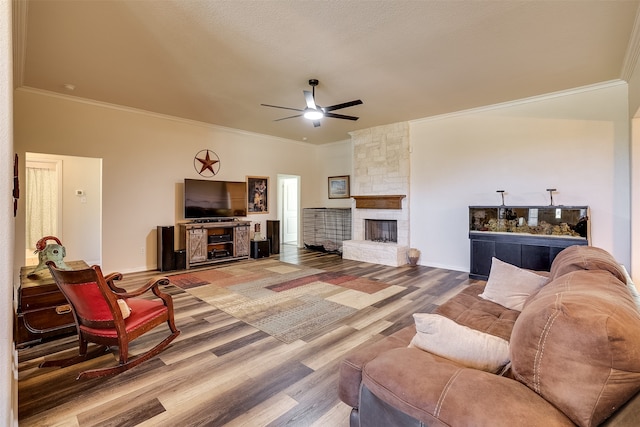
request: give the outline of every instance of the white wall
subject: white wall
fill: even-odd
[[[244,181],[247,175],[270,177],[269,214],[249,215],[249,221],[260,222],[265,230],[267,219],[276,219],[277,214],[275,190],[277,174],[296,175],[301,176],[301,206],[309,206],[323,200],[316,200],[319,181],[315,146],[294,141],[260,135],[108,105],[94,103],[32,90],[20,89],[14,93],[15,125],[15,149],[19,154],[28,151],[62,155],[101,158],[103,174],[102,227],[102,266],[105,271],[131,272],[156,268],[156,226],[161,225],[173,225],[182,220],[182,185],[184,178],[200,178],[193,164],[194,157],[200,150],[209,149],[217,153],[221,161],[221,167],[215,179]],[[24,214],[16,221],[16,253],[24,253]]]
[[[0,209],[2,213],[0,217],[0,281],[0,300],[2,304],[0,323],[0,393],[2,397],[0,405],[0,426],[17,425],[17,387],[13,372],[13,335],[12,331],[13,317],[13,265],[14,253],[13,249],[14,235],[13,203],[12,195],[13,185],[13,138],[12,107],[13,97],[11,25],[11,1],[3,0],[0,3],[0,176]]]
[[[446,116],[411,122],[411,232],[411,246],[422,250],[421,264],[469,271],[468,205],[500,205],[498,189],[505,190],[505,203],[515,205],[549,205],[548,188],[556,188],[554,204],[575,205],[589,205],[591,209],[592,244],[606,249],[628,267],[630,262],[630,196],[628,90],[626,83],[618,82]]]
[[[332,176],[337,176],[350,175],[351,196],[353,187],[353,169],[352,165],[353,151],[351,139],[342,141],[323,145],[317,147],[316,161],[318,168],[318,172],[317,191],[313,205],[306,207],[317,207],[346,208],[351,207],[352,199],[328,199],[328,178]]]

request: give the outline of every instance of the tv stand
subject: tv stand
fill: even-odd
[[[180,228],[180,247],[186,248],[186,269],[233,260],[248,259],[250,252],[249,240],[250,236],[250,221],[243,221],[226,218],[212,222],[206,219],[206,222],[197,221],[179,224]]]

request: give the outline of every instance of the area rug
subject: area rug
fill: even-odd
[[[286,263],[275,260],[261,260],[253,262],[244,262],[226,266],[173,275],[169,277],[172,284],[236,318],[259,329],[288,344],[313,333],[333,323],[352,315],[362,309],[405,290],[402,286],[387,284],[383,282]]]

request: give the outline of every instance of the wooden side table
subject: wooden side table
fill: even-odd
[[[69,334],[76,332],[75,320],[71,308],[66,299],[55,283],[48,270],[42,270],[38,272],[36,277],[27,277],[35,268],[35,266],[21,267],[20,276],[20,286],[18,290],[18,301],[14,324],[14,339],[17,346],[22,347],[40,342],[45,338]],[[89,267],[84,261],[65,262],[71,269],[80,269]]]

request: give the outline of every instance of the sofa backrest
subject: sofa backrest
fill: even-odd
[[[602,422],[640,390],[640,314],[625,284],[621,280],[616,269],[600,251],[591,251],[597,259],[586,259],[581,250],[571,250],[555,269],[555,278],[529,299],[515,323],[510,342],[510,352],[514,377],[553,404],[580,426],[595,426]]]
[[[601,248],[590,246],[579,246],[575,245],[562,250],[553,261],[550,269],[549,280],[552,281],[559,277],[572,271],[589,270],[603,270],[608,271],[624,283],[626,280],[626,276],[621,266],[610,253]]]

